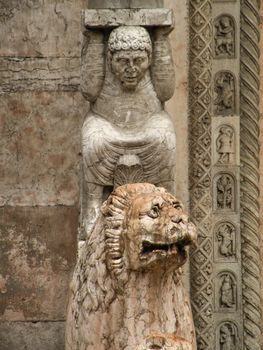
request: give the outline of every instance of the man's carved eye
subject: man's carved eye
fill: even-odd
[[[152,218],[157,218],[159,215],[159,207],[158,205],[154,205],[148,213],[148,216]]]
[[[135,61],[136,64],[140,64],[145,60],[142,58],[136,58]]]
[[[123,64],[127,64],[128,63],[128,59],[124,58],[119,58],[118,57],[117,62]]]

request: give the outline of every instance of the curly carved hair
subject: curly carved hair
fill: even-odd
[[[149,33],[147,31],[144,27],[136,26],[121,26],[114,29],[111,33],[109,37],[108,44],[108,51],[112,54],[117,51],[124,50],[145,50],[151,58],[152,50],[152,44]]]

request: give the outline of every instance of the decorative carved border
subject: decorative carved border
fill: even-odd
[[[210,350],[214,349],[215,336],[213,326],[213,289],[212,285],[213,241],[211,225],[212,211],[211,184],[211,135],[212,89],[211,85],[212,67],[212,0],[190,0],[189,8],[190,22],[190,72],[189,77],[190,89],[189,103],[190,101],[189,112],[190,118],[189,123],[190,145],[190,207],[192,219],[198,228],[198,244],[196,249],[191,252],[190,268],[191,274],[191,296],[193,312],[197,336],[197,341],[198,349],[203,349]]]
[[[211,195],[212,189],[211,176],[213,172],[211,162],[211,144],[212,104],[211,98],[212,62],[212,0],[190,0],[190,72],[189,77],[190,89],[189,104],[190,164],[190,208],[193,221],[197,224],[199,236],[197,248],[192,252],[190,264],[191,274],[191,296],[198,343],[198,349],[219,349],[220,345],[216,341],[216,332],[218,321],[213,308],[213,294],[212,275],[216,270],[210,248],[213,243],[211,226],[215,224],[211,209]],[[260,250],[258,197],[259,193],[259,156],[258,140],[259,128],[258,124],[259,114],[259,67],[258,63],[259,53],[259,0],[240,0],[241,13],[240,72],[240,171],[241,233],[241,255],[242,281],[242,304],[240,308],[240,317],[237,326],[243,334],[238,337],[240,341],[240,348],[247,350],[259,350],[261,346],[261,336],[260,327],[261,323],[260,286]],[[223,0],[224,4],[230,4],[237,3],[230,0]],[[239,220],[236,216],[236,225]],[[231,318],[234,323],[236,318]]]
[[[241,0],[241,97],[240,105],[241,109],[240,149],[241,155],[241,244],[242,270],[242,288],[243,310],[244,340],[244,349],[249,350],[261,349],[261,335],[260,326],[261,322],[260,285],[260,248],[259,225],[259,206],[258,202],[259,190],[259,149],[258,145],[259,125],[259,66],[258,62],[259,58],[259,12],[260,0]]]

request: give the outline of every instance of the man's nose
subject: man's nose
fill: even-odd
[[[133,59],[130,59],[128,64],[129,68],[134,69],[135,68],[134,61]]]

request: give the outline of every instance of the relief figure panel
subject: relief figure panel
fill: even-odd
[[[236,145],[235,136],[235,132],[232,126],[227,125],[223,125],[219,128],[218,133],[216,140],[217,163],[217,165],[221,165],[233,164],[235,160],[235,151]]]
[[[238,332],[237,327],[234,323],[230,321],[227,321],[220,324],[217,331],[217,349],[220,350],[235,350],[239,348],[238,336]]]
[[[228,222],[221,222],[220,224],[215,227],[214,234],[214,250],[215,260],[219,262],[222,261],[227,261],[231,262],[236,261],[236,242],[237,240],[236,236],[237,234],[235,226],[232,223]]]
[[[237,309],[237,285],[236,278],[233,274],[232,272],[225,271],[221,273],[220,273],[216,279],[216,283],[215,281],[216,287],[215,297],[216,305],[216,309],[220,312],[235,312]]]
[[[233,18],[229,15],[223,14],[215,19],[214,26],[214,58],[235,58],[235,23]]]
[[[217,116],[228,116],[234,114],[236,110],[236,89],[235,84],[235,78],[232,72],[226,71],[220,71],[215,75],[214,84],[214,91],[215,95],[214,102],[214,114]]]

